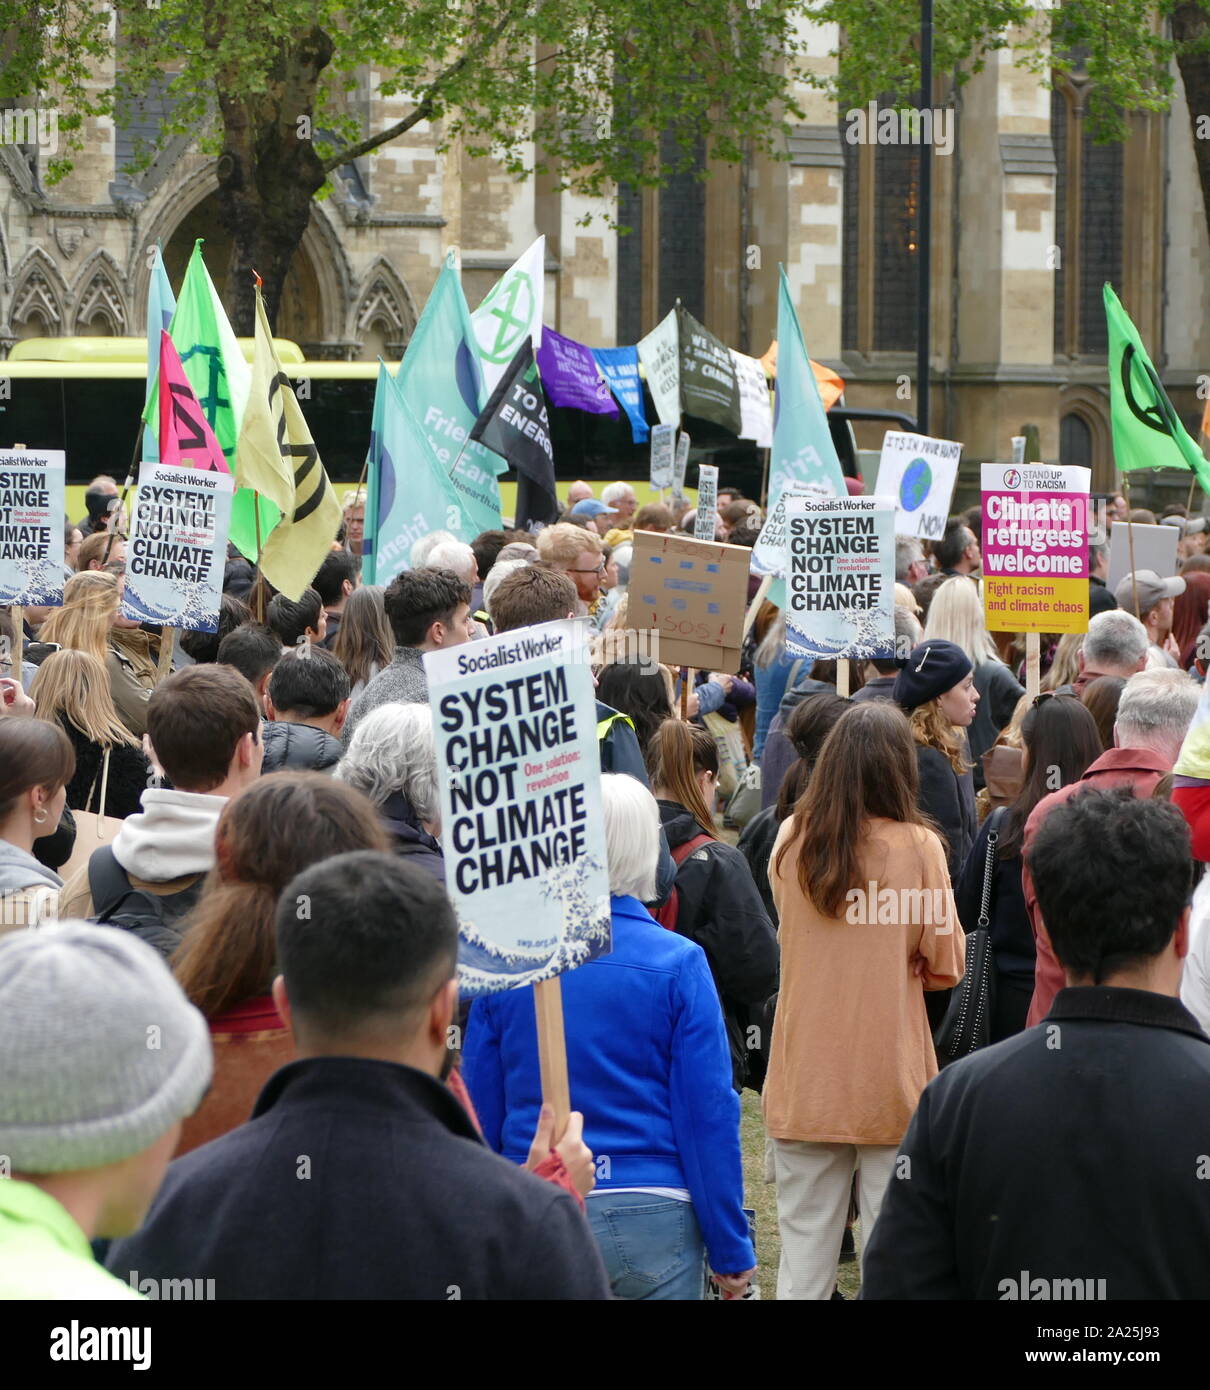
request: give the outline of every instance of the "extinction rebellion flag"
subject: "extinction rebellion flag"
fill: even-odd
[[[531,341],[527,335],[521,343],[471,431],[471,438],[497,453],[518,470],[518,481],[515,524],[520,529],[531,530],[556,521],[560,511],[556,493],[553,457],[548,412]]]
[[[1210,465],[1184,426],[1165,391],[1135,327],[1108,282],[1103,291],[1109,338],[1109,377],[1114,458],[1119,469],[1126,471],[1142,468],[1172,467],[1193,471],[1204,490],[1210,493]]]

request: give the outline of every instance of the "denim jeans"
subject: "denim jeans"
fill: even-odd
[[[588,1219],[616,1297],[628,1300],[703,1300],[705,1279],[705,1249],[692,1203],[640,1193],[610,1193],[607,1189],[586,1199]]]

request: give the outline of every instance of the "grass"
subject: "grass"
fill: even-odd
[[[745,1205],[756,1211],[758,1272],[756,1277],[763,1299],[775,1299],[780,1252],[775,1185],[765,1182],[765,1136],[760,1097],[749,1090],[744,1090],[741,1103],[741,1145],[744,1173]],[[854,1261],[839,1265],[838,1286],[845,1299],[856,1299],[860,1283],[858,1262]],[[856,1223],[856,1234],[860,1246],[860,1223]]]

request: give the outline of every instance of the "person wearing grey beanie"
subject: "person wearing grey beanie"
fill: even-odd
[[[102,1299],[138,1296],[92,1261],[88,1240],[128,1235],[141,1224],[176,1146],[182,1119],[197,1107],[211,1080],[212,1056],[206,1020],[187,1000],[160,956],[131,933],[70,921],[0,937],[0,1154],[11,1179],[0,1183],[0,1299]]]

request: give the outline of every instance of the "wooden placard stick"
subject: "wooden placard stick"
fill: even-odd
[[[22,674],[24,630],[24,606],[13,604],[10,608],[11,644],[10,653],[10,671],[13,678],[20,684]],[[26,447],[24,443],[16,443],[11,447],[14,452],[24,451]]]
[[[156,681],[157,685],[164,681],[171,673],[175,642],[176,627],[164,624],[161,628]]]
[[[534,996],[542,1096],[543,1102],[551,1104],[555,1112],[555,1122],[552,1142],[557,1144],[565,1132],[570,1112],[570,1101],[560,976],[534,984]]]
[[[1134,611],[1135,618],[1140,618],[1135,561],[1133,530],[1133,523],[1130,519],[1131,506],[1128,476],[1123,476],[1123,491],[1128,510],[1127,527],[1130,567],[1133,593]]]
[[[838,696],[848,698],[850,693],[851,677],[851,666],[850,659],[837,659],[836,668],[836,691]]]
[[[1026,694],[1031,700],[1036,698],[1040,692],[1040,634],[1036,632],[1027,632],[1026,637]]]

